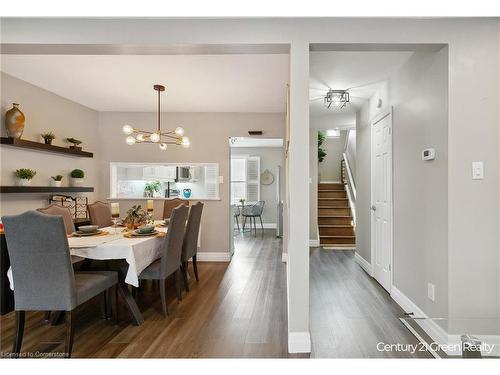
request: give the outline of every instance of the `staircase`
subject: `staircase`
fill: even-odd
[[[326,247],[355,248],[355,235],[351,211],[344,184],[340,183],[320,183],[318,186],[318,222],[320,241],[320,245]]]

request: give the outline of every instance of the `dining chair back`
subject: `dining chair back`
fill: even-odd
[[[178,198],[173,198],[175,199],[166,199],[164,202],[163,215],[163,219],[170,218],[172,214],[172,210],[182,204],[189,207],[189,201],[187,200],[182,199]]]
[[[28,211],[19,215],[2,217],[5,230],[9,255],[11,263],[14,287],[15,310],[72,310],[76,305],[76,297],[73,271],[64,222],[61,216],[46,215],[35,211]]]
[[[189,210],[187,206],[182,204],[172,210],[172,215],[171,215],[166,238],[165,243],[162,249],[161,260],[161,273],[165,278],[180,268],[180,266],[183,242],[186,222]]]
[[[252,205],[245,205],[242,210],[242,214],[244,218],[243,227],[243,232],[245,232],[246,219],[249,218],[250,220],[250,230],[251,232],[252,223],[252,219],[253,221],[255,233],[256,235],[256,219],[258,216],[259,220],[260,218],[262,233],[264,229],[263,227],[262,216],[265,203],[265,201],[258,201],[258,202]]]
[[[93,225],[96,225],[101,228],[113,225],[111,211],[109,204],[101,201],[97,201],[92,204],[89,204],[87,207],[89,214],[90,220]]]
[[[65,225],[62,215],[49,215],[34,211],[28,211],[19,215],[2,217],[9,256],[11,264],[16,316],[16,332],[13,348],[13,353],[18,356],[22,345],[26,311],[65,311],[66,317],[66,330],[65,353],[67,357],[71,356],[74,332],[74,316],[72,312],[77,306],[102,293],[106,293],[108,289],[114,288],[118,281],[118,273],[109,271],[94,271],[74,273],[72,266]],[[113,311],[116,318],[116,292],[114,302],[115,307]]]
[[[200,228],[202,212],[204,204],[201,201],[192,206],[190,210],[183,242],[182,253],[182,268],[186,290],[189,291],[189,288],[187,274],[188,261],[192,258],[196,281],[199,281],[197,266],[197,259],[198,239]]]
[[[75,225],[74,227],[73,217],[69,208],[60,206],[58,205],[52,204],[47,207],[37,209],[37,211],[47,215],[51,215],[62,216],[67,234],[72,234],[75,230]]]

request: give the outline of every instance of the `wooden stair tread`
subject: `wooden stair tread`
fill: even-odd
[[[355,236],[347,235],[320,235],[320,238],[355,238]]]
[[[347,218],[352,219],[352,216],[340,215],[318,215],[318,217],[324,218],[328,218],[332,217],[337,218]]]
[[[343,224],[345,225],[339,224],[319,224],[319,227],[322,228],[351,228],[352,226],[353,225]]]
[[[348,201],[348,198],[332,197],[319,197],[318,200],[337,200]]]

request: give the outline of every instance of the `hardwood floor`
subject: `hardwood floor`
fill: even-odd
[[[132,326],[130,317],[122,306],[119,326],[113,326],[111,321],[100,320],[100,307],[97,299],[84,305],[78,313],[73,354],[75,358],[89,357],[100,358],[120,357],[135,358],[148,357],[159,358],[220,357],[287,357],[287,338],[285,264],[281,262],[281,240],[274,238],[274,231],[267,230],[263,236],[257,230],[257,237],[247,233],[236,237],[236,253],[230,263],[218,263],[198,262],[200,281],[197,285],[190,265],[190,294],[183,293],[182,303],[177,302],[172,280],[167,281],[167,294],[170,315],[167,319],[162,316],[158,288],[149,282],[137,296],[139,306],[144,315],[145,323],[140,326]],[[27,313],[22,352],[63,352],[64,325],[52,326],[43,321],[43,313]],[[0,319],[0,347],[2,352],[10,352],[14,333],[14,316],[11,312]]]
[[[158,287],[148,282],[137,296],[138,304],[144,315],[145,323],[135,327],[122,303],[119,326],[113,326],[111,321],[102,320],[99,299],[86,303],[78,312],[73,354],[74,358],[147,358],[219,358],[240,357],[261,358],[266,357],[287,358],[286,276],[285,265],[281,260],[282,241],[275,238],[273,230],[266,230],[262,236],[257,230],[257,236],[247,233],[235,237],[236,251],[231,263],[199,263],[200,283],[196,284],[190,264],[190,294],[183,293],[182,303],[177,301],[172,279],[167,281],[167,295],[170,315],[167,319],[162,316]],[[355,264],[352,252],[317,249],[311,250],[311,303],[310,324],[312,340],[312,357],[336,358],[353,357],[409,356],[401,353],[381,353],[376,350],[376,342],[397,343],[417,343],[412,334],[396,319],[404,313],[390,298],[387,293]],[[63,349],[64,325],[52,326],[44,322],[42,312],[27,313],[22,352],[60,353]],[[5,353],[11,351],[14,331],[14,314],[10,313],[0,319],[0,350]],[[300,359],[309,355],[294,355]]]
[[[403,310],[393,301],[388,293],[375,281],[370,277],[354,262],[354,251],[343,251],[325,250],[321,248],[312,248],[310,259],[310,326],[312,346],[311,357],[322,358],[412,358],[416,357],[433,358],[428,352],[418,352],[414,354],[399,351],[381,352],[377,350],[377,343],[381,342],[389,344],[418,344],[417,340],[397,318],[405,316]]]

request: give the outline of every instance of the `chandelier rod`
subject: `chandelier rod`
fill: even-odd
[[[161,131],[160,115],[161,113],[160,100],[160,96],[161,92],[162,91],[158,90],[158,132],[160,135]]]

